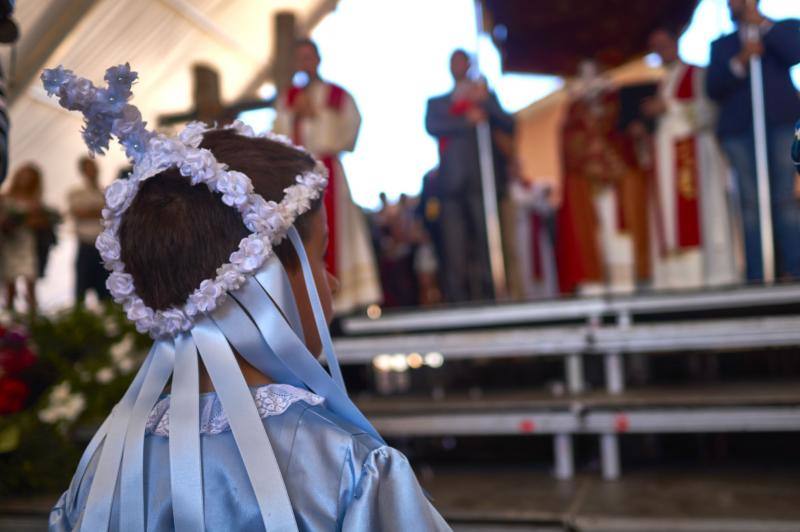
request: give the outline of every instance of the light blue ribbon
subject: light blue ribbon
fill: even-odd
[[[305,343],[305,337],[301,320],[296,301],[289,278],[282,264],[278,258],[273,254],[255,275],[256,280],[269,292],[269,295],[278,306],[284,316],[299,338]],[[266,289],[271,286],[271,290]]]
[[[237,352],[262,373],[277,382],[289,384],[305,389],[304,383],[275,356],[248,315],[235,300],[229,298],[210,316]]]
[[[77,493],[77,489],[71,489],[78,486],[82,483],[87,468],[92,458],[103,441],[111,427],[111,421],[117,408],[116,405],[93,436],[84,451],[72,480],[69,493]],[[128,402],[133,403],[138,394],[153,357],[152,355],[155,350],[154,344],[142,363],[133,380],[120,401],[120,403]]]
[[[164,349],[153,361],[131,412],[126,434],[122,459],[120,489],[120,529],[124,532],[145,532],[144,478],[144,437],[147,419],[172,374],[175,363],[175,352],[173,340],[161,340],[165,344],[169,345],[169,349]]]
[[[171,497],[175,532],[192,532],[205,530],[204,513],[199,411],[199,369],[197,348],[190,334],[185,332],[176,338],[176,356],[169,410],[169,450]]]
[[[80,528],[81,532],[95,532],[109,529],[110,515],[120,469],[120,464],[128,425],[135,402],[151,375],[153,361],[167,357],[171,359],[174,355],[174,349],[171,341],[159,340],[154,343],[146,361],[128,391],[112,412],[111,419],[87,500],[85,513]]]
[[[322,308],[316,285],[303,242],[294,226],[291,226],[288,231],[288,236],[300,260],[306,287],[313,311],[318,332],[324,351],[328,367],[335,382],[346,392],[346,386],[335,353],[327,321]]]
[[[227,340],[223,334],[209,318],[201,317],[192,329],[191,333],[221,401],[255,495],[266,531],[296,531],[297,527],[289,498],[275,454],[258,412],[254,401]]]
[[[383,442],[381,437],[350,399],[342,387],[337,385],[303,343],[293,332],[272,300],[266,296],[263,287],[249,277],[243,286],[232,295],[248,312],[257,326],[263,338],[270,347],[270,352],[276,356],[315,393],[325,398],[327,407],[351,423]]]

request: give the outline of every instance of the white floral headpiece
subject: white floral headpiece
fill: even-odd
[[[49,95],[58,95],[60,104],[67,109],[81,111],[86,119],[82,137],[92,152],[101,153],[107,148],[111,135],[116,136],[135,165],[130,179],[116,181],[105,191],[106,205],[102,212],[104,229],[95,242],[109,274],[107,285],[114,300],[122,305],[129,319],[135,323],[138,330],[154,337],[174,336],[191,328],[196,317],[211,312],[221,304],[228,292],[239,289],[248,277],[259,270],[298,217],[311,208],[312,201],[320,197],[328,183],[327,169],[318,162],[314,170],[296,176],[294,185],[287,188],[281,202],[268,201],[254,191],[250,178],[218,162],[210,151],[199,147],[205,132],[214,129],[200,122],[191,122],[175,139],[147,130],[138,109],[126,101],[132,96],[131,87],[138,75],[126,64],[107,69],[105,77],[109,87],[98,89],[88,80],[60,67],[43,71],[42,80]],[[145,180],[172,167],[176,168],[195,185],[203,183],[213,192],[221,194],[222,202],[240,211],[245,225],[252,233],[241,241],[237,250],[232,253],[228,262],[217,269],[215,278],[204,280],[182,306],[157,311],[147,306],[137,294],[132,276],[126,272],[121,257],[119,230],[122,218]],[[243,136],[268,138],[307,153],[302,147],[296,146],[287,137],[268,132],[256,135],[251,127],[238,120],[227,126]]]

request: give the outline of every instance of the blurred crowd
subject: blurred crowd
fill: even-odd
[[[44,276],[52,248],[58,243],[58,227],[64,220],[58,210],[44,203],[44,180],[41,170],[34,164],[28,162],[14,172],[5,191],[0,197],[0,276],[5,290],[4,305],[8,310],[23,308],[34,314],[37,308],[36,293],[36,281]],[[79,159],[78,168],[83,180],[83,184],[68,193],[68,214],[73,223],[78,245],[75,261],[75,302],[81,302],[92,289],[99,300],[109,298],[105,284],[106,274],[94,242],[102,230],[101,213],[104,203],[104,196],[99,183],[98,167],[92,159],[86,157]]]
[[[730,13],[738,29],[712,43],[708,69],[684,63],[678,55],[678,34],[670,28],[657,28],[649,34],[649,48],[662,59],[663,75],[659,82],[618,85],[600,63],[587,59],[566,83],[567,102],[560,131],[561,178],[547,184],[523,173],[517,125],[462,49],[449,58],[453,89],[428,101],[424,129],[438,142],[439,164],[425,175],[419,196],[390,201],[382,194],[380,210],[365,215],[353,202],[339,155],[354,150],[362,119],[354,99],[344,88],[319,77],[320,54],[314,42],[305,38],[295,44],[295,80],[279,92],[274,129],[314,153],[331,175],[324,201],[328,217],[330,248],[327,267],[341,281],[334,307],[342,314],[374,304],[398,307],[503,299],[514,300],[645,289],[686,290],[765,280],[764,250],[772,249],[777,280],[800,281],[800,183],[790,157],[794,121],[800,116],[800,100],[789,69],[800,62],[800,19],[770,20],[759,11],[758,3],[729,0]],[[43,274],[62,219],[57,211],[43,203],[44,176],[34,164],[18,166],[0,193],[0,277],[5,287],[5,307],[36,309],[35,283]],[[89,291],[106,299],[105,274],[93,242],[101,230],[102,195],[95,161],[84,157],[77,164],[84,183],[69,193],[67,211],[77,237],[75,301],[81,302]],[[753,86],[764,90],[765,143],[754,136]],[[759,166],[767,167],[767,195],[760,199]],[[763,83],[752,84],[751,69],[759,64]],[[205,121],[224,123],[224,116],[197,116]],[[757,160],[757,147],[764,147],[763,164]],[[762,247],[762,235],[773,240]]]

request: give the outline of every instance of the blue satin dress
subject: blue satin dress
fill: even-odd
[[[324,407],[324,399],[307,391],[281,384],[264,386],[252,390],[265,427],[279,464],[299,529],[303,531],[436,531],[451,530],[425,496],[406,457],[344,421]],[[255,497],[217,394],[201,394],[201,448],[205,521],[207,529],[213,531],[264,531]],[[170,473],[168,443],[169,401],[166,397],[157,404],[148,420],[144,451],[144,477],[147,531],[174,530],[170,490]],[[79,527],[99,456],[98,449],[83,478],[76,478],[51,511],[50,531],[70,531]],[[119,530],[120,514],[116,502],[111,515],[111,530]]]

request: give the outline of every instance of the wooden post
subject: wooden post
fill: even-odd
[[[193,66],[193,97],[197,119],[210,124],[220,119],[223,111],[223,106],[220,93],[220,77],[217,70],[207,65],[199,64]]]
[[[280,12],[275,15],[274,20],[275,36],[273,56],[273,80],[277,89],[282,91],[289,87],[294,73],[294,48],[296,40],[296,25],[295,14],[292,12]]]

